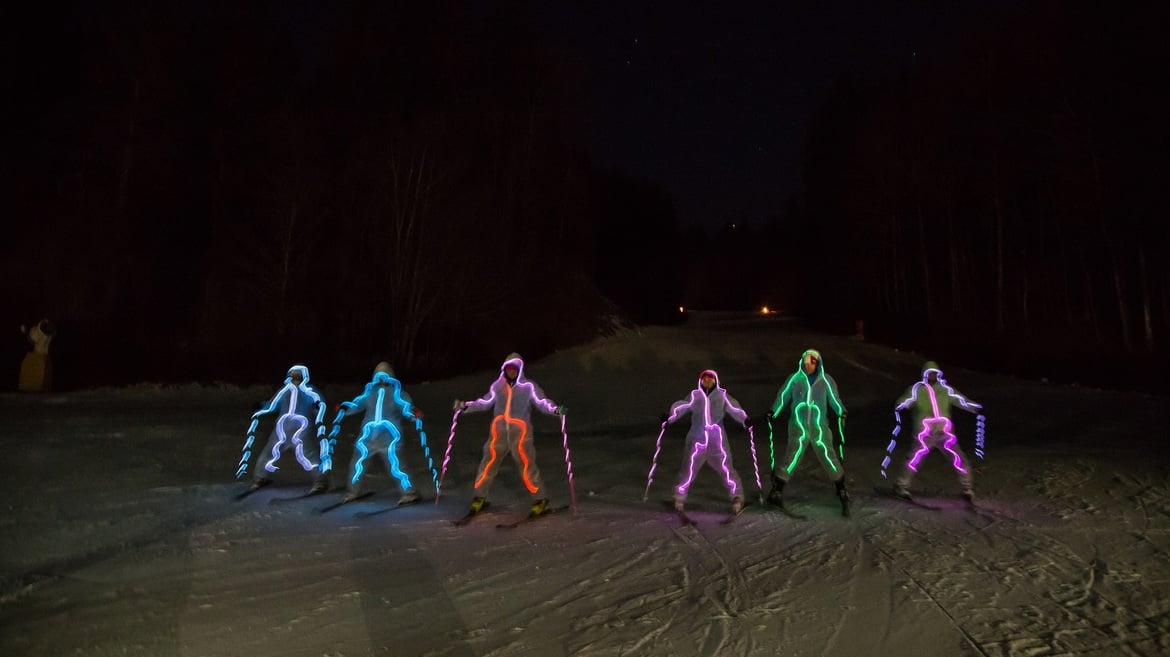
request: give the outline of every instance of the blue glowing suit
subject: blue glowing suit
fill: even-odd
[[[883,467],[883,473],[888,465],[894,446],[894,442],[902,429],[902,412],[909,411],[912,419],[908,427],[914,437],[910,444],[911,453],[896,480],[896,486],[904,491],[908,489],[923,457],[933,450],[945,452],[957,474],[964,494],[972,494],[972,477],[969,459],[959,445],[951,417],[953,405],[978,416],[977,454],[982,452],[983,417],[979,413],[983,406],[967,398],[948,384],[937,364],[928,360],[922,368],[922,380],[911,385],[897,403],[895,408],[896,426]]]
[[[674,492],[675,501],[685,501],[688,490],[700,468],[705,463],[718,473],[721,480],[728,489],[730,498],[743,498],[743,488],[741,480],[733,466],[731,454],[726,442],[723,421],[725,414],[741,424],[749,417],[737,401],[719,386],[717,373],[713,370],[705,370],[700,376],[698,385],[688,396],[672,404],[667,423],[672,423],[687,413],[691,414],[691,427],[687,434],[683,462]],[[702,378],[707,373],[714,379],[714,384],[710,390],[703,389]]]
[[[328,468],[320,469],[321,456],[329,454],[323,421],[326,411],[325,401],[309,383],[309,369],[303,365],[295,365],[289,369],[283,386],[268,403],[253,415],[236,476],[241,477],[246,471],[261,418],[269,414],[277,415],[275,425],[264,448],[257,452],[257,460],[253,470],[254,480],[267,480],[278,468],[276,464],[285,450],[293,450],[296,460],[305,471],[318,471],[317,479],[322,479],[328,475]]]
[[[847,412],[840,398],[835,381],[825,371],[819,352],[809,349],[802,354],[797,371],[789,377],[780,390],[771,409],[771,416],[776,417],[786,409],[791,411],[787,428],[787,449],[778,469],[773,450],[772,463],[773,477],[785,482],[789,479],[806,450],[811,449],[832,481],[839,481],[844,475],[839,456],[843,456],[843,419]],[[834,450],[834,436],[828,420],[829,410],[837,415],[840,434],[838,446]],[[813,373],[808,375],[803,367],[806,361],[816,363]]]
[[[362,431],[356,442],[349,470],[348,488],[350,495],[357,495],[360,490],[361,480],[368,466],[367,461],[372,456],[381,455],[385,461],[388,471],[398,483],[404,495],[414,493],[414,486],[403,462],[401,447],[403,436],[400,419],[412,424],[415,420],[411,399],[402,389],[400,382],[385,372],[377,372],[362,394],[350,401],[341,403],[329,437],[334,438],[339,434],[341,421],[348,416],[364,413]]]
[[[486,498],[503,457],[510,452],[520,470],[524,485],[535,500],[544,497],[541,477],[535,457],[531,416],[533,406],[547,415],[558,415],[561,409],[551,400],[546,398],[538,385],[524,377],[523,360],[513,353],[501,366],[500,375],[491,385],[487,394],[482,398],[462,404],[463,411],[469,413],[492,409],[493,417],[490,427],[490,437],[484,448],[474,485],[476,496]],[[505,372],[510,366],[515,367],[518,374],[514,380],[509,380]]]

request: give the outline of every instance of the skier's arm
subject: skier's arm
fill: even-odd
[[[842,402],[834,379],[826,373],[824,376],[827,386],[829,399],[829,404],[833,409],[839,418],[844,418],[847,414],[847,410]]]
[[[551,400],[545,397],[540,387],[533,382],[529,381],[525,384],[532,386],[532,402],[535,407],[542,412],[548,415],[559,415],[563,414],[561,407]]]
[[[789,403],[791,399],[791,388],[796,379],[795,374],[788,378],[784,385],[778,393],[776,398],[770,410],[769,415],[772,418],[778,418]]]
[[[746,426],[749,416],[747,412],[742,408],[736,399],[729,394],[725,394],[725,407],[728,415],[742,425]]]
[[[680,418],[691,410],[695,402],[695,396],[697,391],[691,393],[687,398],[674,402],[671,406],[666,422],[672,423]]]
[[[485,396],[475,400],[460,402],[462,412],[472,413],[484,410],[492,406],[496,397],[495,385],[493,384]]]

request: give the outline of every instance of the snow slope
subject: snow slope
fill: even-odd
[[[526,503],[513,463],[506,463],[493,491],[493,512],[461,529],[450,523],[464,511],[487,428],[488,414],[461,417],[441,501],[381,513],[397,499],[388,476],[375,467],[373,498],[323,514],[313,512],[341,494],[276,505],[268,500],[302,493],[310,480],[287,460],[276,485],[240,502],[231,499],[243,485],[232,478],[250,412],[277,388],[283,373],[275,371],[271,388],[140,387],[0,399],[7,423],[0,441],[7,455],[0,537],[0,655],[358,656],[881,655],[1158,655],[1170,655],[1170,477],[1163,425],[1165,398],[1058,386],[944,367],[951,383],[988,409],[988,455],[975,479],[982,510],[963,510],[956,481],[942,457],[930,456],[915,484],[920,495],[945,508],[934,512],[876,495],[879,468],[893,423],[892,402],[913,381],[926,357],[840,337],[807,333],[776,318],[700,315],[684,326],[647,328],[529,362],[525,372],[568,412],[578,514],[566,512],[505,532],[494,524],[523,515]],[[662,411],[693,388],[700,368],[715,367],[724,386],[759,418],[804,348],[820,349],[850,411],[845,463],[856,507],[852,519],[841,519],[830,482],[807,457],[789,485],[791,505],[810,517],[801,522],[753,505],[731,525],[718,524],[729,504],[711,471],[700,474],[688,500],[698,527],[684,527],[662,506],[682,460],[683,425],[669,427],[648,503],[641,501]],[[448,436],[451,399],[483,395],[495,371],[405,387],[424,410],[432,447],[441,451]],[[558,423],[538,415],[537,458],[556,505],[570,502]],[[746,433],[731,426],[736,468],[753,491],[755,482]],[[331,405],[357,394],[368,372],[347,383],[317,382]],[[357,422],[350,421],[336,460],[347,464]],[[957,421],[965,446],[973,442],[973,419],[961,414]],[[426,479],[416,443],[407,452],[415,478]],[[767,426],[760,421],[756,447],[767,462]]]

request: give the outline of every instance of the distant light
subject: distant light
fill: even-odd
[[[766,305],[761,307],[760,312],[764,315],[775,314],[776,311],[773,309],[771,309]]]
[[[686,312],[685,307],[680,305],[677,310],[681,313],[685,313]]]

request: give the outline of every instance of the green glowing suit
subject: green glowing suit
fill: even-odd
[[[776,417],[785,410],[791,411],[788,421],[786,453],[777,468],[774,447],[772,451],[773,477],[784,482],[788,480],[806,451],[812,451],[830,478],[836,482],[844,476],[839,455],[843,456],[843,420],[846,410],[840,398],[835,381],[826,373],[819,352],[810,349],[803,353],[797,371],[789,377],[780,390],[771,409],[771,416]],[[834,450],[834,436],[828,421],[829,409],[837,416],[840,433],[838,447]],[[812,375],[806,374],[803,365],[809,358],[816,359],[816,368]]]

